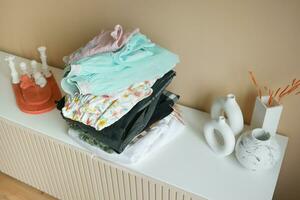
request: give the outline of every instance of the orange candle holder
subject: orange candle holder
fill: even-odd
[[[24,74],[21,78],[21,82],[16,84],[12,84],[13,90],[16,98],[16,102],[20,110],[23,112],[31,114],[38,114],[45,113],[50,111],[56,107],[56,103],[55,102],[62,98],[61,92],[53,75],[47,78],[46,77],[47,83],[44,87],[40,87],[39,85],[35,84],[33,80],[29,77]]]

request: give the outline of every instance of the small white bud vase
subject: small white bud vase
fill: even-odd
[[[233,133],[231,129],[227,123],[226,124],[225,117],[221,116],[216,120],[212,120],[208,122],[204,125],[204,135],[207,142],[211,149],[218,155],[223,157],[224,156],[230,155],[234,150],[235,144],[235,138]],[[221,137],[221,141],[217,139]]]
[[[281,152],[280,147],[275,138],[276,137],[267,132],[262,129],[258,128],[253,130],[248,131],[241,135],[238,140],[235,148],[235,152],[237,160],[241,163],[241,165],[248,169],[253,170],[258,170],[269,169],[275,166],[280,157]]]
[[[226,114],[229,125],[233,131],[234,135],[238,135],[243,129],[244,126],[243,115],[234,95],[229,93],[226,97],[222,97],[216,100],[213,104],[211,108],[211,118],[214,119],[218,119],[218,117],[223,115],[223,111]]]
[[[280,119],[283,107],[279,103],[274,100],[273,99],[273,103],[269,106],[268,107],[268,102],[269,96],[264,96],[260,98],[258,96],[256,99],[254,110],[252,115],[251,124],[251,128],[261,128],[268,132],[272,135],[276,134]]]

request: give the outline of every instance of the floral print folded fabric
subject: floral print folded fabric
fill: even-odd
[[[64,117],[77,121],[81,122],[85,124],[93,127],[97,130],[101,130],[117,121],[128,112],[140,101],[152,94],[152,86],[156,80],[152,80],[150,81],[146,81],[133,85],[127,89],[118,94],[112,95],[105,95],[97,96],[89,94],[85,95],[76,94],[73,96],[67,96],[65,105],[62,111]]]

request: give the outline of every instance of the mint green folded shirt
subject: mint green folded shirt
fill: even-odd
[[[151,80],[159,78],[169,71],[174,68],[179,61],[179,59],[177,55],[153,43],[144,35],[140,33],[137,33],[132,36],[128,42],[123,48],[116,52],[111,52],[98,54],[88,57],[83,58],[76,62],[68,66],[65,70],[65,76],[61,82],[62,89],[68,94],[73,95],[76,93],[85,94],[101,95],[114,94],[126,89],[131,85],[137,83],[147,80]]]

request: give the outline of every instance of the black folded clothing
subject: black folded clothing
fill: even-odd
[[[159,102],[156,107],[147,125],[144,130],[148,128],[153,124],[158,121],[164,118],[173,112],[173,107],[175,103],[179,100],[180,96],[166,90],[165,90],[161,96],[160,97]]]
[[[163,118],[169,114],[173,111],[172,106],[174,105],[174,101],[170,100],[166,94],[163,94],[165,89],[170,83],[175,75],[175,71],[168,71],[162,78],[158,79],[152,87],[153,90],[152,94],[135,105],[129,112],[116,122],[110,126],[103,129],[104,130],[98,131],[92,127],[84,124],[64,117],[65,120],[72,126],[82,130],[88,133],[96,140],[100,141],[115,150],[116,152],[121,153],[134,137],[135,137],[141,132],[155,122]],[[60,111],[64,106],[64,98],[57,103],[57,107]],[[178,96],[175,97],[179,98]]]

